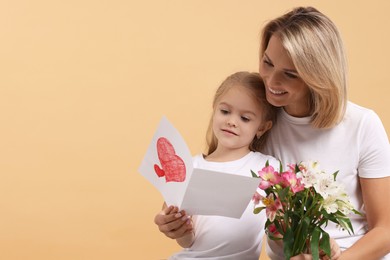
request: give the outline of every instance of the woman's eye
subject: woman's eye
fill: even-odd
[[[273,67],[273,64],[269,61],[265,59],[263,59],[263,63],[267,65],[268,66]]]
[[[285,75],[289,78],[291,78],[294,79],[299,77],[295,74],[291,74],[293,73],[286,72]]]

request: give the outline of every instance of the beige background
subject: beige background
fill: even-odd
[[[162,201],[160,194],[136,171],[162,115],[166,115],[182,133],[193,153],[203,152],[204,136],[210,112],[211,99],[216,87],[229,74],[238,70],[258,70],[258,34],[263,23],[297,5],[314,5],[333,19],[342,32],[348,51],[350,66],[350,99],[375,110],[381,117],[389,134],[390,116],[388,112],[390,40],[389,32],[390,16],[388,12],[390,4],[387,0],[355,1],[309,1],[149,0],[145,1],[105,0],[70,0],[66,1],[40,0],[2,0],[0,6],[0,257],[5,260],[92,259],[138,259],[155,260],[165,258],[178,248],[175,243],[158,232],[153,222],[154,215],[159,211]]]

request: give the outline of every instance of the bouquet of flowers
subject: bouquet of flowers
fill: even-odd
[[[266,198],[257,193],[253,197],[256,206],[253,213],[258,213],[265,209],[266,211],[267,221],[265,225],[267,235],[269,239],[278,240],[283,240],[283,248],[286,259],[299,254],[309,252],[313,255],[313,259],[319,259],[320,248],[330,258],[330,239],[328,233],[322,228],[327,225],[329,221],[334,222],[349,233],[353,233],[353,229],[350,220],[347,216],[351,213],[360,214],[352,205],[342,185],[336,182],[336,178],[338,171],[332,174],[328,174],[320,169],[318,162],[304,162],[288,165],[288,170],[284,171],[280,163],[280,170],[276,171],[267,161],[265,167],[257,173],[251,171],[253,177],[262,178],[259,187],[265,191]]]

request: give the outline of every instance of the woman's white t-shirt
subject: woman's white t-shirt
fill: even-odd
[[[337,181],[343,183],[352,203],[356,209],[363,213],[363,216],[351,215],[351,221],[354,231],[354,235],[349,235],[347,231],[342,230],[331,223],[324,229],[329,233],[330,237],[335,238],[342,250],[347,249],[367,232],[367,221],[364,215],[364,206],[358,177],[367,178],[380,178],[390,176],[390,150],[388,137],[378,116],[373,111],[348,102],[346,113],[341,123],[331,129],[316,129],[310,123],[310,117],[298,118],[290,116],[281,108],[279,111],[276,124],[271,129],[265,152],[281,160],[284,164],[305,161],[318,161],[321,168],[330,174],[338,170]],[[268,244],[267,252],[272,259],[283,259],[283,250],[270,240]],[[385,259],[390,259],[388,255]]]

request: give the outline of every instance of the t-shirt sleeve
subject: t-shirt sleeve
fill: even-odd
[[[390,176],[390,146],[388,137],[384,127],[380,119],[376,113],[371,110],[363,117],[360,129],[360,147],[358,173],[361,178],[380,178]]]

